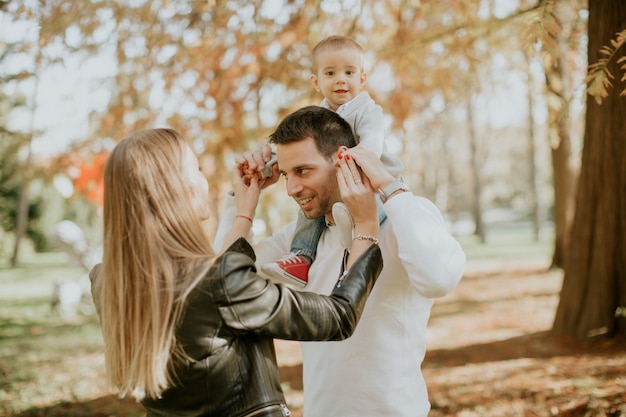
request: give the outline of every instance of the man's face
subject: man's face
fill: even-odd
[[[281,174],[286,178],[286,184],[287,192],[298,204],[306,217],[310,219],[332,214],[332,205],[340,200],[340,194],[338,188],[334,161],[328,162],[316,148],[314,140],[309,138],[300,141],[287,144],[280,144],[276,146],[277,159]]]

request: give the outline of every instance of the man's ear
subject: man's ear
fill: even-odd
[[[333,157],[333,164],[337,164],[339,159],[339,155],[344,153],[348,148],[347,146],[343,145],[341,146],[340,146],[334,154]]]

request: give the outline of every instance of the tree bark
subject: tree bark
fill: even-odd
[[[600,335],[626,334],[622,306],[626,305],[626,120],[626,98],[618,95],[626,87],[616,59],[624,54],[621,50],[607,67],[615,77],[608,95],[600,105],[591,97],[587,97],[586,124],[581,169],[576,200],[576,209],[570,233],[570,242],[564,264],[564,281],[553,327],[553,333],[584,339]],[[626,28],[626,9],[621,1],[599,0],[589,2],[589,29],[588,58],[590,65],[603,56],[598,53],[603,45],[609,45],[616,33]]]

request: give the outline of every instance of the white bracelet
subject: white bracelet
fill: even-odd
[[[354,240],[367,240],[372,242],[373,244],[378,245],[379,243],[379,239],[371,235],[367,235],[359,234],[353,237]]]

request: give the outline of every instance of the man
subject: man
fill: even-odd
[[[426,386],[420,368],[425,352],[425,332],[434,298],[443,296],[455,288],[461,278],[465,264],[465,255],[459,244],[448,232],[440,212],[429,200],[414,195],[390,173],[374,153],[364,149],[350,149],[355,143],[350,127],[336,112],[316,106],[310,106],[299,110],[286,117],[270,137],[270,143],[275,144],[278,168],[269,183],[276,182],[278,171],[286,178],[287,192],[298,204],[308,218],[324,217],[327,225],[318,243],[318,255],[310,270],[307,291],[329,294],[341,272],[344,249],[340,244],[341,226],[336,226],[332,206],[342,199],[339,182],[344,176],[336,176],[336,161],[341,158],[352,159],[360,168],[364,185],[380,191],[387,219],[380,225],[378,240],[383,256],[383,270],[367,303],[361,321],[352,337],[346,341],[322,343],[302,342],[305,417],[341,416],[346,417],[426,417],[430,409]],[[295,221],[256,245],[257,266],[289,251],[295,227]],[[269,148],[261,152],[247,153],[237,160],[242,168],[254,173],[264,168],[264,161],[269,160]],[[234,219],[235,212],[232,199],[228,199],[220,230]],[[360,214],[353,212],[355,240],[367,238],[358,232]],[[220,233],[219,229],[215,247],[219,247]]]

